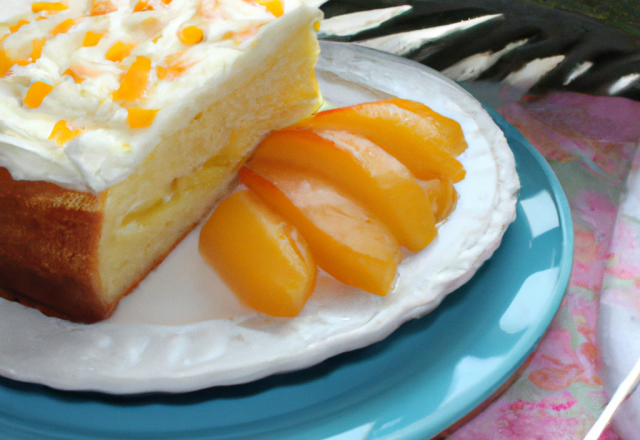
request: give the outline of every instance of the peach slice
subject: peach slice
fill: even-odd
[[[280,164],[265,162],[256,162],[249,167],[243,167],[240,172],[241,181],[270,206],[298,229],[309,245],[311,252],[319,266],[336,279],[344,283],[378,295],[386,295],[392,287],[400,257],[400,246],[386,226],[357,203],[343,195],[325,181],[308,172],[293,169]]]
[[[297,316],[314,290],[317,273],[317,269],[305,242],[294,227],[272,211],[256,196],[246,190],[235,193],[220,203],[201,231],[199,249],[205,261],[212,266],[223,280],[245,304],[261,312],[272,316],[287,317]]]
[[[429,244],[437,234],[431,201],[408,169],[389,154],[365,138],[342,131],[318,131],[298,130],[274,132],[262,141],[254,153],[251,164],[261,161],[271,161],[310,171],[320,175],[336,186],[358,200],[366,208],[385,223],[398,241],[412,251],[419,251]]]
[[[434,139],[434,142],[438,142],[445,150],[455,156],[457,156],[466,150],[467,144],[461,127],[459,123],[436,112],[424,104],[415,101],[397,98],[386,101],[387,102],[414,113],[422,118],[436,129],[439,140]]]
[[[431,120],[399,106],[393,100],[368,103],[335,109],[319,113],[312,119],[294,127],[305,127],[321,129],[343,130],[366,137],[400,161],[420,180],[430,180],[435,175],[445,174],[456,183],[464,178],[465,172],[460,162],[455,159],[458,150],[467,148],[463,136],[454,143],[456,147],[448,146],[451,141],[439,131],[439,127]],[[450,120],[454,125],[458,123]]]
[[[432,201],[435,220],[438,223],[447,218],[452,213],[456,206],[458,198],[458,194],[451,180],[443,175],[438,178],[426,181],[420,181],[420,184],[430,200]]]

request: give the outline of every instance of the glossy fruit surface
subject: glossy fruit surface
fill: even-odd
[[[443,137],[438,128],[432,120],[401,107],[392,100],[363,104],[335,109],[319,113],[312,119],[298,126],[320,129],[345,130],[365,137],[385,150],[403,164],[420,180],[429,180],[435,175],[445,174],[454,182],[458,182],[464,178],[465,172],[460,162],[456,159],[457,151],[466,149],[466,143],[463,137],[454,143]]]
[[[277,164],[262,162],[241,169],[240,174],[241,181],[252,191],[297,228],[308,243],[312,254],[318,265],[329,274],[340,281],[378,295],[386,295],[392,287],[400,257],[400,246],[386,226],[356,202],[346,197],[325,181],[309,173],[303,172]]]
[[[286,166],[302,169],[319,175],[357,200],[366,208],[385,223],[398,241],[412,251],[418,251],[422,249],[435,238],[437,232],[430,200],[407,168],[386,152],[365,138],[345,131],[319,131],[298,130],[274,132],[262,141],[254,153],[251,164],[262,162],[276,162]]]
[[[296,316],[304,306],[314,289],[317,272],[316,266],[305,242],[294,227],[276,214],[254,195],[245,190],[237,192],[221,202],[204,226],[200,236],[199,249],[202,256],[217,272],[222,279],[245,304],[261,312],[272,316],[287,317]]]
[[[450,179],[444,176],[441,176],[428,181],[421,181],[420,184],[432,203],[432,207],[436,223],[437,223],[445,219],[452,213],[456,206],[458,198],[458,194],[453,184]]]

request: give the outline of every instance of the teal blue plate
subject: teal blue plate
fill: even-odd
[[[555,315],[569,281],[573,252],[573,236],[569,207],[560,185],[546,162],[520,133],[497,114],[491,114],[504,132],[514,153],[522,186],[517,207],[517,219],[507,230],[500,247],[467,284],[447,297],[435,311],[420,319],[407,323],[385,340],[369,347],[337,356],[307,370],[274,376],[245,385],[213,388],[179,395],[155,394],[119,397],[85,392],[62,392],[41,386],[0,379],[0,436],[1,440],[28,439],[183,439],[306,440],[325,439],[340,440],[371,439],[424,440],[436,435],[458,421],[491,396],[510,378],[532,353]]]

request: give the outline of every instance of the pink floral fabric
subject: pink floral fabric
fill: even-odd
[[[517,102],[504,104],[497,109],[505,118],[521,131],[550,163],[565,190],[571,207],[575,237],[574,263],[569,287],[559,311],[525,371],[511,387],[483,412],[450,436],[451,440],[577,440],[583,438],[600,414],[608,399],[604,392],[599,372],[597,335],[598,303],[605,272],[640,287],[640,261],[626,261],[624,265],[609,264],[612,241],[620,199],[640,137],[640,103],[616,97],[596,97],[572,93],[552,93],[542,96],[525,96]],[[629,246],[640,243],[640,228],[623,227],[615,233],[633,236]],[[600,437],[606,440],[620,439],[611,428]],[[628,301],[626,289],[618,299]],[[635,303],[640,307],[640,299],[634,298]]]

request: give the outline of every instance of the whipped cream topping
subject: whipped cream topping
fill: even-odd
[[[160,141],[188,124],[200,111],[197,96],[204,94],[223,96],[216,88],[235,74],[232,66],[258,42],[295,23],[308,22],[311,26],[322,17],[319,11],[302,7],[283,15],[283,4],[278,0],[67,0],[32,3],[30,12],[12,17],[0,26],[0,166],[7,168],[15,180],[46,180],[67,188],[97,193],[126,178]]]

